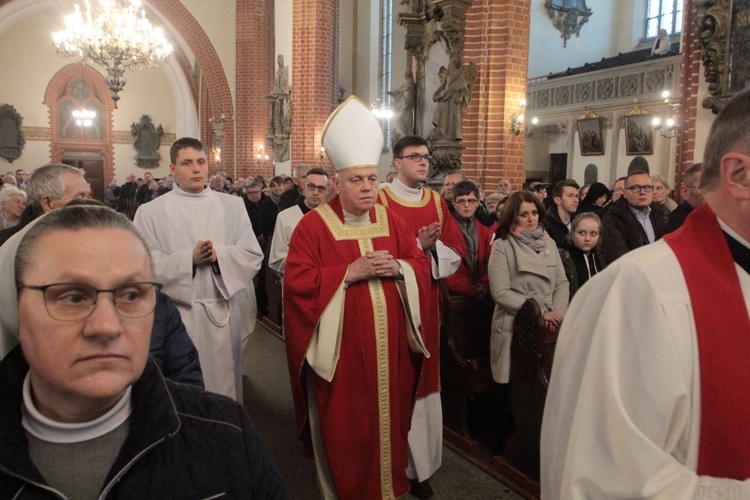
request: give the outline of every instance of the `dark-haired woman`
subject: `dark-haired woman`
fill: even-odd
[[[519,191],[512,194],[506,203],[500,219],[495,241],[492,247],[488,268],[490,290],[495,304],[491,340],[491,362],[493,378],[498,383],[508,383],[510,364],[510,349],[513,323],[516,313],[526,300],[533,297],[541,307],[545,324],[551,331],[556,330],[561,324],[568,305],[569,293],[568,283],[556,244],[546,233],[540,223],[540,215],[544,213],[544,206],[531,191]]]

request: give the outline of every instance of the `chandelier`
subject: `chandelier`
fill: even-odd
[[[53,34],[53,44],[58,55],[65,57],[80,57],[105,68],[107,72],[106,81],[116,108],[119,94],[126,82],[123,77],[125,71],[131,69],[153,68],[165,65],[172,51],[172,47],[167,41],[161,28],[154,28],[145,16],[145,11],[140,9],[141,0],[94,0],[96,4],[92,6],[89,0],[85,0],[85,15],[76,3],[75,12],[65,18],[66,29]]]

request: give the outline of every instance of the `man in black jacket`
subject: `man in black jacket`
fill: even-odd
[[[611,209],[603,216],[602,247],[606,254],[607,262],[610,263],[630,251],[653,242],[661,231],[663,224],[663,216],[660,208],[653,205],[653,185],[650,175],[643,171],[634,171],[629,174],[625,180],[624,195],[614,203]]]
[[[553,189],[553,197],[554,205],[548,209],[544,217],[543,222],[544,227],[548,234],[560,248],[571,227],[572,220],[578,208],[579,202],[578,192],[580,187],[574,180],[569,179],[558,182]]]
[[[280,477],[255,428],[241,406],[227,398],[166,380],[148,357],[149,338],[159,286],[153,282],[151,258],[144,241],[126,218],[104,207],[76,206],[53,211],[30,228],[18,246],[12,287],[18,289],[17,311],[3,311],[17,316],[19,344],[0,364],[0,441],[0,498],[143,498],[157,496],[165,498],[288,498]]]

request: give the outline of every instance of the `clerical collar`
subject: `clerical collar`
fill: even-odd
[[[45,442],[62,444],[79,443],[100,437],[112,431],[124,423],[129,417],[132,411],[131,392],[131,387],[128,387],[119,402],[105,414],[98,418],[89,422],[71,424],[57,422],[41,414],[34,404],[31,394],[30,376],[27,372],[22,391],[23,396],[22,409],[22,425],[29,434]]]
[[[355,215],[348,212],[342,209],[344,217],[344,221],[345,225],[358,226],[363,226],[371,223],[369,211],[361,215]]]
[[[750,243],[744,239],[721,220],[717,218],[717,219],[726,239],[735,262],[749,274],[750,274]]]
[[[299,202],[298,201],[297,205],[300,209],[302,211],[303,215],[306,214],[311,211],[315,207],[309,207],[306,200],[303,200]]]
[[[416,188],[411,188],[402,183],[397,177],[390,185],[391,190],[400,197],[410,201],[420,201],[422,198],[424,192],[421,184]]]
[[[181,197],[186,198],[195,199],[199,199],[207,197],[211,189],[207,187],[199,193],[190,193],[183,190],[176,184],[175,184],[172,192]]]

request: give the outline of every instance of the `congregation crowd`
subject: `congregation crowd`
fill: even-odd
[[[299,164],[290,177],[230,179],[222,168],[209,178],[205,148],[194,138],[177,139],[170,151],[170,174],[162,179],[131,174],[123,185],[109,184],[102,205],[88,200],[91,190],[80,169],[57,163],[7,174],[0,192],[4,229],[0,233],[0,276],[7,282],[0,294],[0,397],[4,402],[0,416],[0,496],[22,498],[26,494],[68,498],[140,497],[159,491],[176,498],[209,497],[286,498],[283,481],[242,406],[242,338],[254,329],[255,316],[268,314],[263,274],[266,266],[283,279],[284,335],[300,440],[316,461],[317,487],[322,498],[395,498],[408,492],[422,499],[433,495],[429,480],[442,463],[439,333],[444,284],[449,294],[494,302],[490,349],[492,376],[497,384],[508,384],[513,318],[529,297],[537,300],[546,329],[560,335],[542,439],[542,492],[551,498],[634,497],[720,484],[727,492],[738,485],[697,479],[699,419],[682,416],[701,407],[689,383],[690,403],[651,395],[643,404],[657,407],[646,422],[631,413],[661,363],[680,366],[680,356],[696,359],[684,345],[676,354],[662,344],[653,369],[638,340],[621,345],[633,327],[613,337],[603,322],[638,323],[645,332],[660,327],[659,293],[648,306],[631,292],[649,297],[651,287],[672,283],[679,270],[655,283],[638,280],[641,264],[651,271],[664,263],[652,256],[702,230],[715,246],[729,239],[732,252],[747,253],[746,220],[730,214],[746,209],[749,157],[733,151],[748,141],[725,130],[745,129],[737,110],[750,111],[750,96],[742,94],[737,105],[720,115],[709,138],[706,165],[680,166],[679,206],[667,180],[637,169],[610,184],[581,185],[571,178],[552,185],[536,182],[515,191],[509,179],[500,179],[496,192],[487,193],[460,171],[445,172],[440,193],[426,187],[432,159],[426,139],[408,135],[393,145],[393,170],[382,183],[376,174],[383,136],[369,109],[351,97],[328,119],[322,141],[336,173]],[[659,476],[658,485],[649,484],[649,467],[638,467],[606,446],[619,422],[635,445]],[[677,323],[689,331],[716,330],[684,309],[689,299],[673,299],[682,306]],[[729,264],[697,279],[713,279],[735,269],[731,254],[721,246]],[[596,428],[596,406],[607,403],[607,424],[587,434],[582,427]],[[741,290],[732,300],[741,325],[747,324]],[[627,373],[638,388],[625,392],[615,370]],[[720,386],[701,370],[706,381],[701,397]],[[725,442],[718,438],[700,449],[720,450]],[[705,420],[720,428],[724,414]],[[691,377],[692,368],[670,378]],[[570,339],[585,330],[589,340]],[[711,308],[728,309],[713,298]]]

